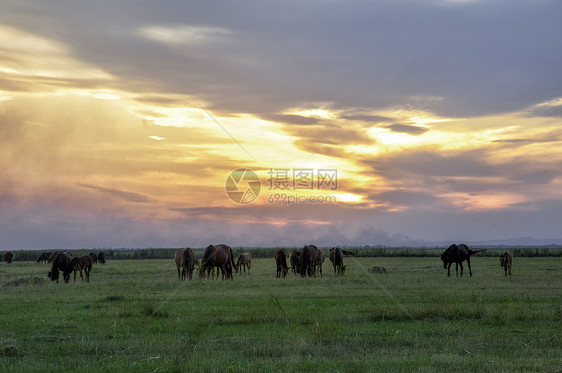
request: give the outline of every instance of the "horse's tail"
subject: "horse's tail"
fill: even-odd
[[[486,249],[474,250],[470,249],[469,248],[468,253],[469,256],[475,254],[479,252],[486,251]]]
[[[232,266],[237,273],[238,270],[238,263],[237,265],[234,261],[233,253],[232,249],[228,246],[229,250],[229,260]]]

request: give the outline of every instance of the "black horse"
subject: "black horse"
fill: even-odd
[[[482,250],[475,251],[468,248],[468,246],[464,244],[453,244],[441,255],[441,259],[443,262],[444,268],[448,270],[447,274],[450,276],[450,270],[452,263],[456,263],[456,273],[458,277],[458,268],[460,264],[461,270],[461,278],[463,274],[463,267],[462,262],[466,260],[468,265],[470,276],[472,276],[471,265],[470,260],[470,256]]]
[[[14,255],[11,251],[7,251],[4,256],[4,260],[9,264],[11,264],[13,260],[14,256]]]
[[[92,263],[97,263],[98,259],[98,257],[95,252],[91,252],[88,254],[92,260]]]
[[[69,265],[73,257],[70,253],[66,252],[61,252],[54,258],[51,271],[48,272],[48,278],[58,283],[59,275],[59,271],[63,271],[63,279],[65,283],[68,283],[70,278],[70,273],[72,273],[74,269],[71,265]]]

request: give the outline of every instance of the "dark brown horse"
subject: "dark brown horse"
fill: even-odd
[[[73,257],[70,253],[66,252],[59,252],[55,258],[51,261],[53,262],[51,271],[48,272],[48,278],[58,283],[59,275],[59,271],[63,271],[63,279],[65,283],[69,283],[70,274],[74,269],[69,265]]]
[[[463,275],[463,267],[462,262],[466,260],[468,265],[470,276],[472,276],[471,265],[470,260],[470,256],[482,250],[475,251],[468,248],[468,246],[464,244],[453,244],[441,255],[441,259],[443,262],[444,268],[448,270],[447,274],[450,276],[450,270],[452,263],[456,263],[456,273],[458,278],[458,268],[460,264],[461,270],[461,278]]]
[[[237,272],[240,271],[240,275],[242,272],[242,268],[246,274],[246,266],[248,270],[248,274],[250,274],[252,257],[250,253],[243,253],[241,254],[240,254],[237,260],[236,266],[238,267]]]
[[[318,249],[318,254],[316,260],[316,267],[320,274],[321,277],[322,275],[322,269],[323,263],[325,259],[325,255],[323,251],[320,249]]]
[[[96,254],[93,252],[91,252],[88,254],[91,258],[93,263],[97,263],[98,262],[98,258]]]
[[[7,251],[4,256],[4,260],[9,264],[11,264],[13,260],[14,256],[14,255],[11,251]]]
[[[106,260],[105,262],[105,256],[103,252],[99,252],[97,256],[99,262],[103,264],[105,264]]]
[[[75,257],[71,259],[68,265],[74,272],[74,283],[76,279],[76,272],[79,271],[82,281],[85,281],[81,271],[84,271],[86,275],[86,282],[89,282],[90,274],[92,267],[93,263],[92,259],[90,255],[84,255],[79,257]]]
[[[318,248],[314,245],[305,245],[302,250],[301,261],[301,276],[303,277],[307,276],[312,277],[312,276],[316,277],[316,270],[318,254]]]
[[[337,275],[342,275],[344,274],[346,269],[346,265],[343,264],[343,260],[344,256],[343,251],[339,247],[335,247],[331,249],[330,248],[329,258],[332,263],[334,269],[334,273]]]
[[[192,279],[193,273],[195,266],[196,261],[195,256],[191,248],[181,248],[176,251],[175,256],[175,262],[177,267],[178,275],[178,280],[184,280],[187,278]],[[180,268],[181,270],[181,277],[180,274]]]
[[[41,263],[42,262],[47,263],[49,258],[52,253],[50,252],[43,252],[39,257],[37,260],[37,263]]]
[[[177,269],[178,276],[178,280],[184,280],[186,277],[186,273],[184,259],[184,255],[183,255],[185,250],[184,248],[180,248],[176,250],[175,255],[175,262]]]
[[[509,273],[510,277],[511,275],[511,271],[513,258],[513,254],[508,250],[507,250],[502,254],[500,256],[500,264],[502,268],[503,266],[505,273],[505,277]]]
[[[291,253],[289,258],[291,266],[291,270],[292,270],[294,274],[300,274],[301,272],[300,266],[301,264],[302,249],[296,249],[291,252]]]
[[[275,252],[274,257],[276,263],[277,271],[277,278],[283,277],[284,279],[286,276],[288,271],[287,260],[287,253],[285,249],[286,248],[277,248]]]
[[[233,279],[232,273],[233,267],[236,271],[238,268],[234,262],[232,250],[228,245],[222,244],[217,245],[209,245],[204,252],[201,260],[200,277],[204,277],[206,270],[208,278],[212,269],[216,267],[221,270],[222,275],[222,279],[227,278]],[[217,272],[217,279],[218,277],[218,270]]]

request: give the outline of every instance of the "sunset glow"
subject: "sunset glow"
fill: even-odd
[[[512,26],[501,19],[477,19],[487,11],[487,2],[452,2],[446,6],[449,19],[464,18],[467,12],[475,17],[474,25],[509,40],[501,54],[477,36],[460,35],[438,16],[427,29],[422,16],[442,12],[441,2],[413,2],[421,17],[403,16],[418,27],[404,30],[393,24],[380,25],[386,15],[401,14],[401,7],[380,3],[376,13],[365,4],[332,4],[319,14],[304,4],[299,12],[303,29],[296,33],[275,14],[288,12],[290,7],[265,12],[259,26],[246,22],[244,7],[227,17],[209,5],[202,5],[214,17],[200,18],[186,5],[163,9],[155,19],[138,13],[108,15],[102,6],[91,6],[91,18],[100,12],[100,26],[85,21],[86,12],[63,17],[41,2],[31,2],[37,14],[21,12],[14,1],[0,16],[0,226],[5,248],[114,246],[169,247],[225,242],[235,245],[299,245],[313,241],[325,246],[338,244],[391,245],[397,242],[380,242],[365,232],[388,232],[381,240],[399,233],[419,245],[458,238],[476,241],[530,236],[538,239],[562,237],[559,230],[562,207],[562,96],[559,43],[560,25],[547,20],[559,5],[549,1],[522,6],[521,13],[536,12],[536,28],[520,43]],[[240,205],[230,200],[223,189],[229,172],[248,167],[261,178],[261,193],[252,204]],[[349,27],[345,36],[318,22],[323,16]],[[301,203],[272,203],[274,194],[303,197]],[[542,56],[536,63],[504,56],[509,54]],[[380,14],[381,20],[355,22],[366,14]],[[464,48],[443,47],[460,39]],[[316,199],[334,195],[336,204]],[[480,222],[494,219],[494,230]],[[332,169],[338,180],[330,180]]]

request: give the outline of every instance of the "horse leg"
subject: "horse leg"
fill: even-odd
[[[448,270],[447,274],[449,278],[450,276],[450,270],[452,263],[453,262],[449,262],[448,265]]]
[[[248,268],[248,275],[250,275],[251,267],[251,262],[247,264]]]
[[[461,278],[463,275],[463,266],[462,262],[459,263],[461,270]]]
[[[177,266],[178,280],[182,280],[180,278],[180,266]]]
[[[471,265],[470,260],[470,256],[468,259],[467,257],[467,262],[469,270],[470,276],[472,277]]]
[[[80,276],[83,282],[84,282],[84,280],[82,272],[82,267],[80,270]]]

